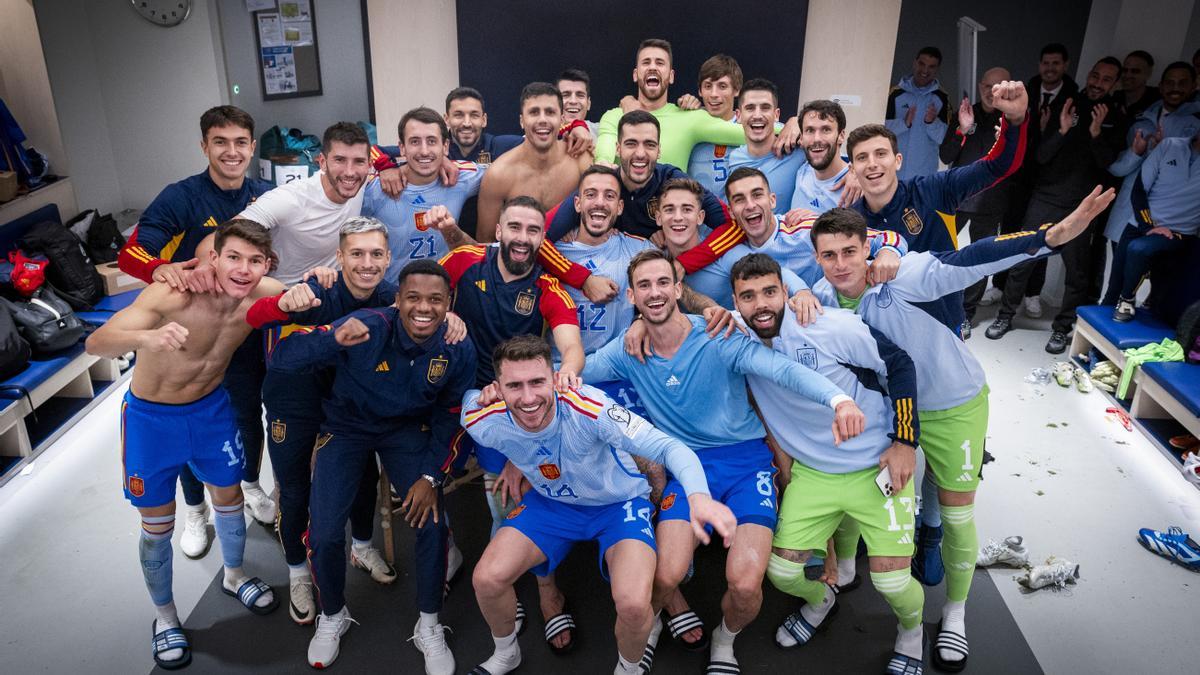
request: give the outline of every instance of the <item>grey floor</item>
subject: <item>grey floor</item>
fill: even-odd
[[[1195,631],[1200,577],[1146,553],[1134,542],[1137,528],[1176,525],[1200,533],[1200,495],[1139,432],[1127,432],[1104,414],[1108,399],[1056,387],[1034,388],[1021,380],[1031,367],[1051,365],[1053,358],[1043,352],[1046,323],[1018,319],[1018,329],[999,342],[984,340],[981,331],[968,343],[986,367],[992,392],[989,448],[998,460],[987,468],[977,511],[981,540],[1020,533],[1037,558],[1055,554],[1081,563],[1082,579],[1067,591],[1022,594],[1010,570],[978,571],[967,615],[973,653],[967,673],[1195,672],[1200,653]],[[121,497],[117,434],[119,389],[58,441],[29,469],[0,489],[0,657],[4,672],[146,673],[152,670],[149,648],[150,609],[136,564],[137,516]],[[266,618],[252,616],[218,590],[219,555],[214,551],[201,561],[189,561],[176,551],[175,598],[193,641],[196,661],[188,672],[302,672],[310,629],[293,626],[283,609]],[[803,650],[782,653],[770,640],[775,625],[789,610],[790,600],[768,587],[762,616],[737,642],[745,672],[872,672],[883,667],[895,628],[883,602],[868,584],[844,598],[843,609],[829,629]],[[346,637],[338,670],[420,672],[419,654],[406,642],[415,619],[408,576],[391,587],[378,587],[357,571],[349,570],[348,604],[360,622]],[[581,635],[580,649],[565,659],[553,658],[540,640],[541,622],[535,617],[521,641],[528,673],[612,671],[611,602],[594,568],[594,551],[582,547],[567,562],[562,582],[576,606]],[[458,581],[443,612],[462,673],[486,656],[490,643],[465,581]],[[697,578],[684,590],[708,623],[717,621],[722,558],[716,550],[701,553]],[[286,573],[278,547],[262,528],[252,527],[246,567],[274,584],[284,584]],[[484,544],[482,525],[467,515],[478,512],[480,495],[467,490],[451,503],[461,547],[473,559]],[[704,658],[667,643],[661,650],[656,673],[699,672]],[[943,591],[928,590],[926,620],[936,624]],[[536,607],[536,590],[527,578],[518,590],[530,608]],[[406,551],[407,535],[400,535],[400,551]]]

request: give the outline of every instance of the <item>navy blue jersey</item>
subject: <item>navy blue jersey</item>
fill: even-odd
[[[163,263],[185,261],[195,256],[196,246],[220,224],[236,216],[258,197],[276,186],[272,183],[253,177],[246,177],[241,187],[235,190],[223,190],[215,184],[207,170],[169,185],[161,191],[142,214],[135,230],[119,253],[118,266],[122,271],[150,284],[154,268]]]
[[[429,435],[422,473],[437,475],[444,471],[449,459],[449,448],[458,431],[461,400],[474,380],[477,353],[469,337],[454,345],[445,343],[446,325],[439,326],[434,335],[421,343],[414,342],[401,325],[398,308],[359,309],[331,325],[321,326],[307,333],[294,335],[276,345],[269,359],[269,369],[285,373],[309,373],[333,367],[335,373],[331,394],[324,402],[325,421],[321,430],[335,435],[377,437],[391,433],[428,428]],[[367,325],[370,336],[366,342],[345,348],[336,342],[335,331],[352,316]]]
[[[668,164],[657,164],[650,180],[636,191],[629,191],[622,182],[621,195],[624,202],[623,212],[617,219],[616,228],[623,232],[648,239],[660,229],[655,220],[658,208],[658,195],[663,184],[672,179],[689,177],[681,169]],[[547,238],[555,242],[579,225],[579,215],[574,206],[574,198],[579,194],[575,191],[547,214],[546,220],[548,227]],[[701,204],[705,213],[704,224],[712,230],[729,220],[728,214],[720,199],[705,189]]]
[[[467,161],[483,165],[487,165],[495,161],[499,156],[521,144],[525,138],[520,135],[494,135],[483,131],[479,141],[469,153],[463,154],[456,142],[450,142],[449,155],[450,160]]]
[[[499,246],[466,246],[455,249],[440,261],[450,275],[454,292],[453,310],[466,324],[480,355],[474,386],[483,387],[495,379],[491,355],[496,346],[505,340],[520,335],[542,335],[547,324],[551,329],[562,324],[578,325],[576,306],[558,280],[535,265],[532,272],[523,278],[505,282],[499,269]]]

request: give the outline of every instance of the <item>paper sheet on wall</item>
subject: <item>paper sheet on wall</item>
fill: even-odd
[[[264,10],[273,10],[275,7],[275,0],[245,0],[246,9],[249,12]]]
[[[298,88],[298,83],[293,48],[289,46],[277,46],[275,47],[263,47],[261,51],[264,77],[264,87],[267,95],[295,93]]]
[[[305,45],[309,45],[313,44],[313,30],[311,21],[301,21],[295,22],[285,21],[283,24],[283,40],[285,44],[293,46]]]
[[[280,46],[284,44],[282,25],[278,14],[258,14],[258,27],[261,47],[265,48]]]
[[[285,21],[311,21],[311,14],[309,0],[280,0],[278,4],[280,14]]]

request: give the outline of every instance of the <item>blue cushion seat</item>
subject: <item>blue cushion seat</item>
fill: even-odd
[[[1077,313],[1079,319],[1085,321],[1104,338],[1121,350],[1140,347],[1170,337],[1174,337],[1175,331],[1146,311],[1138,311],[1132,321],[1122,323],[1112,320],[1113,306],[1092,305],[1079,307]]]
[[[18,399],[46,381],[84,351],[84,346],[81,342],[70,348],[62,351],[49,358],[31,360],[25,370],[0,383],[0,399]]]
[[[1144,375],[1150,377],[1161,386],[1193,415],[1200,416],[1200,365],[1181,362],[1151,362],[1141,365]]]

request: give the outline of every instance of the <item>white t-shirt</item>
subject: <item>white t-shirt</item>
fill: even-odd
[[[272,232],[272,246],[279,259],[278,268],[269,275],[287,285],[298,283],[306,272],[316,266],[334,267],[341,225],[349,218],[360,215],[363,190],[341,205],[331,201],[326,197],[319,172],[308,178],[291,182],[269,191],[252,203],[238,216],[260,223]]]

